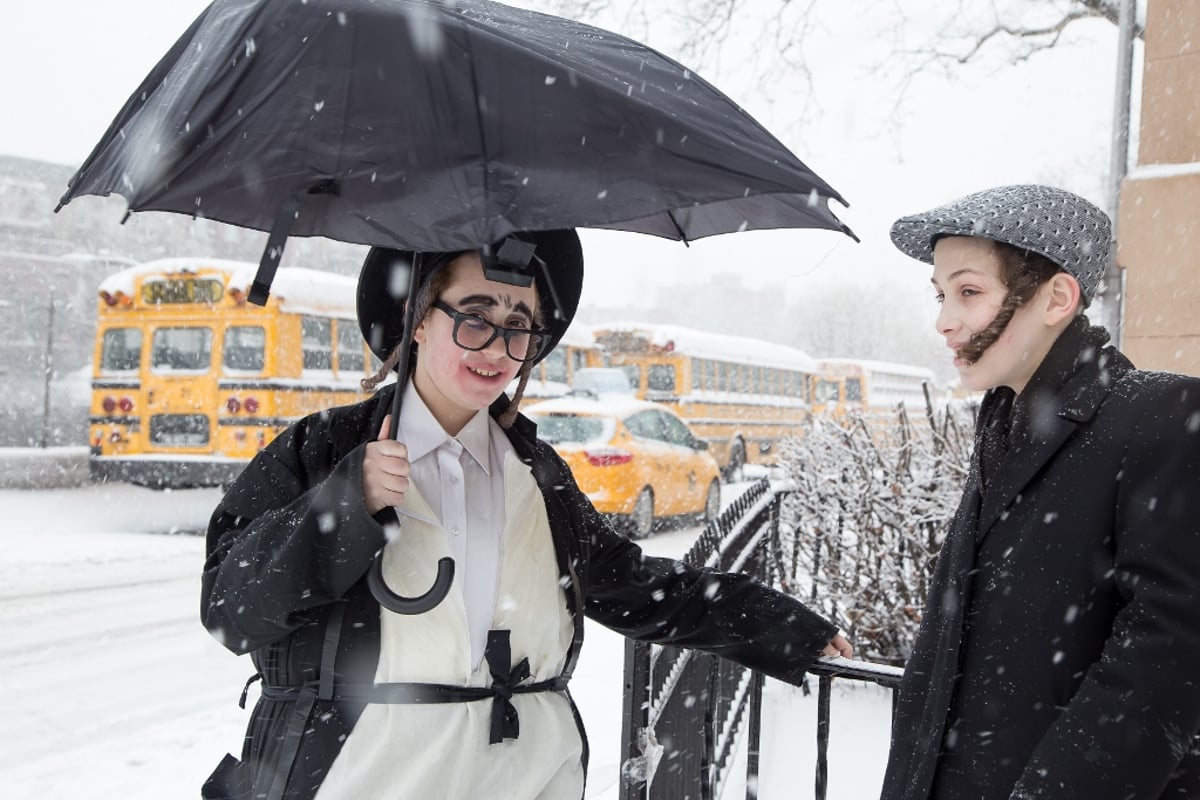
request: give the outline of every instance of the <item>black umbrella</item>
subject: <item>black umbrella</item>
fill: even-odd
[[[734,102],[682,65],[632,40],[581,23],[481,0],[218,0],[207,8],[139,86],[72,180],[60,206],[81,195],[123,195],[131,211],[160,210],[199,216],[282,235],[323,236],[347,242],[431,251],[465,250],[498,241],[510,232],[578,227],[614,228],[685,240],[748,229],[811,227],[851,232],[829,211],[828,200],[842,198]]]
[[[179,212],[271,232],[250,299],[263,304],[288,235],[319,235],[343,241],[420,251],[473,250],[499,241],[512,232],[582,227],[611,228],[685,240],[741,230],[810,227],[852,233],[829,209],[829,200],[843,198],[735,103],[687,68],[635,41],[583,24],[483,0],[217,0],[204,11],[138,87],[69,185],[59,207],[79,196],[121,194],[132,211],[155,210]]]

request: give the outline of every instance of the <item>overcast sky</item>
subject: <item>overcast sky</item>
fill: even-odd
[[[993,184],[1048,181],[1079,192],[1104,206],[1117,41],[1115,27],[1098,20],[1070,26],[1062,47],[1017,66],[961,69],[952,80],[937,75],[917,80],[897,113],[892,87],[866,75],[863,62],[880,45],[865,34],[862,20],[829,18],[807,55],[816,94],[810,99],[797,88],[795,103],[788,98],[789,75],[781,73],[772,104],[756,94],[739,58],[729,57],[701,73],[756,115],[810,166],[849,199],[851,209],[834,208],[864,240],[860,246],[835,234],[808,231],[735,234],[703,240],[690,247],[632,234],[584,233],[590,269],[583,302],[608,305],[629,297],[630,280],[701,281],[716,270],[739,269],[749,284],[783,283],[790,298],[819,281],[890,281],[898,269],[921,270],[892,249],[886,235],[892,219]],[[75,165],[86,157],[130,92],[206,4],[203,0],[12,0],[0,21],[0,153]],[[644,301],[653,298],[653,284],[636,295]],[[926,276],[908,272],[903,278],[924,281]],[[932,8],[945,7],[939,0],[927,0]]]

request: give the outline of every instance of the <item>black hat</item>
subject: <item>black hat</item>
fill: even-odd
[[[514,233],[497,243],[479,250],[488,279],[526,287],[536,278],[543,325],[547,332],[548,344],[537,360],[544,358],[563,336],[576,313],[583,283],[583,254],[578,236],[573,229]],[[373,353],[385,361],[403,335],[404,303],[408,289],[408,279],[415,255],[414,251],[374,247],[368,253],[359,276],[357,295],[357,315],[362,333]],[[432,276],[468,250],[452,252],[424,253],[421,286],[427,285]]]
[[[891,229],[891,238],[896,247],[912,258],[933,264],[933,246],[940,237],[961,236],[988,238],[1042,255],[1076,278],[1086,300],[1093,296],[1107,265],[1111,235],[1111,222],[1105,213],[1082,197],[1055,187],[1039,185],[1015,185],[997,187],[972,194],[943,206],[896,220]]]

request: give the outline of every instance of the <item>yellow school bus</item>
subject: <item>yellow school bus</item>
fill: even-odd
[[[819,361],[820,374],[814,408],[816,412],[844,416],[848,411],[893,412],[902,404],[910,414],[923,413],[926,408],[925,390],[927,386],[932,400],[937,398],[935,375],[931,369],[913,365],[864,359],[826,358]]]
[[[266,307],[248,304],[246,298],[257,264],[201,258],[171,258],[140,265],[109,276],[100,284],[89,431],[92,478],[167,489],[228,484],[254,455],[287,426],[310,412],[364,398],[360,383],[372,363],[355,317],[355,279],[307,269],[279,268]]]
[[[775,464],[779,442],[789,436],[801,436],[811,414],[811,394],[818,363],[801,350],[761,340],[708,333],[678,326],[635,323],[593,325],[592,333],[611,366],[625,369],[637,397],[669,405],[707,445],[728,479],[739,480],[745,463]]]
[[[550,398],[563,396],[569,393],[574,384],[574,376],[579,369],[605,366],[605,360],[601,349],[586,326],[574,325],[569,327],[554,349],[541,361],[534,365],[523,396],[531,398]],[[510,388],[515,389],[515,382]]]

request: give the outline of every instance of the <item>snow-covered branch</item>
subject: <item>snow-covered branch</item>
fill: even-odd
[[[804,438],[787,442],[780,461],[799,489],[785,501],[783,546],[790,587],[798,587],[803,600],[841,625],[855,644],[858,657],[900,666],[907,659],[922,615],[932,567],[962,489],[972,442],[974,407],[956,404],[913,422],[903,410],[852,417],[842,422],[819,418]]]

